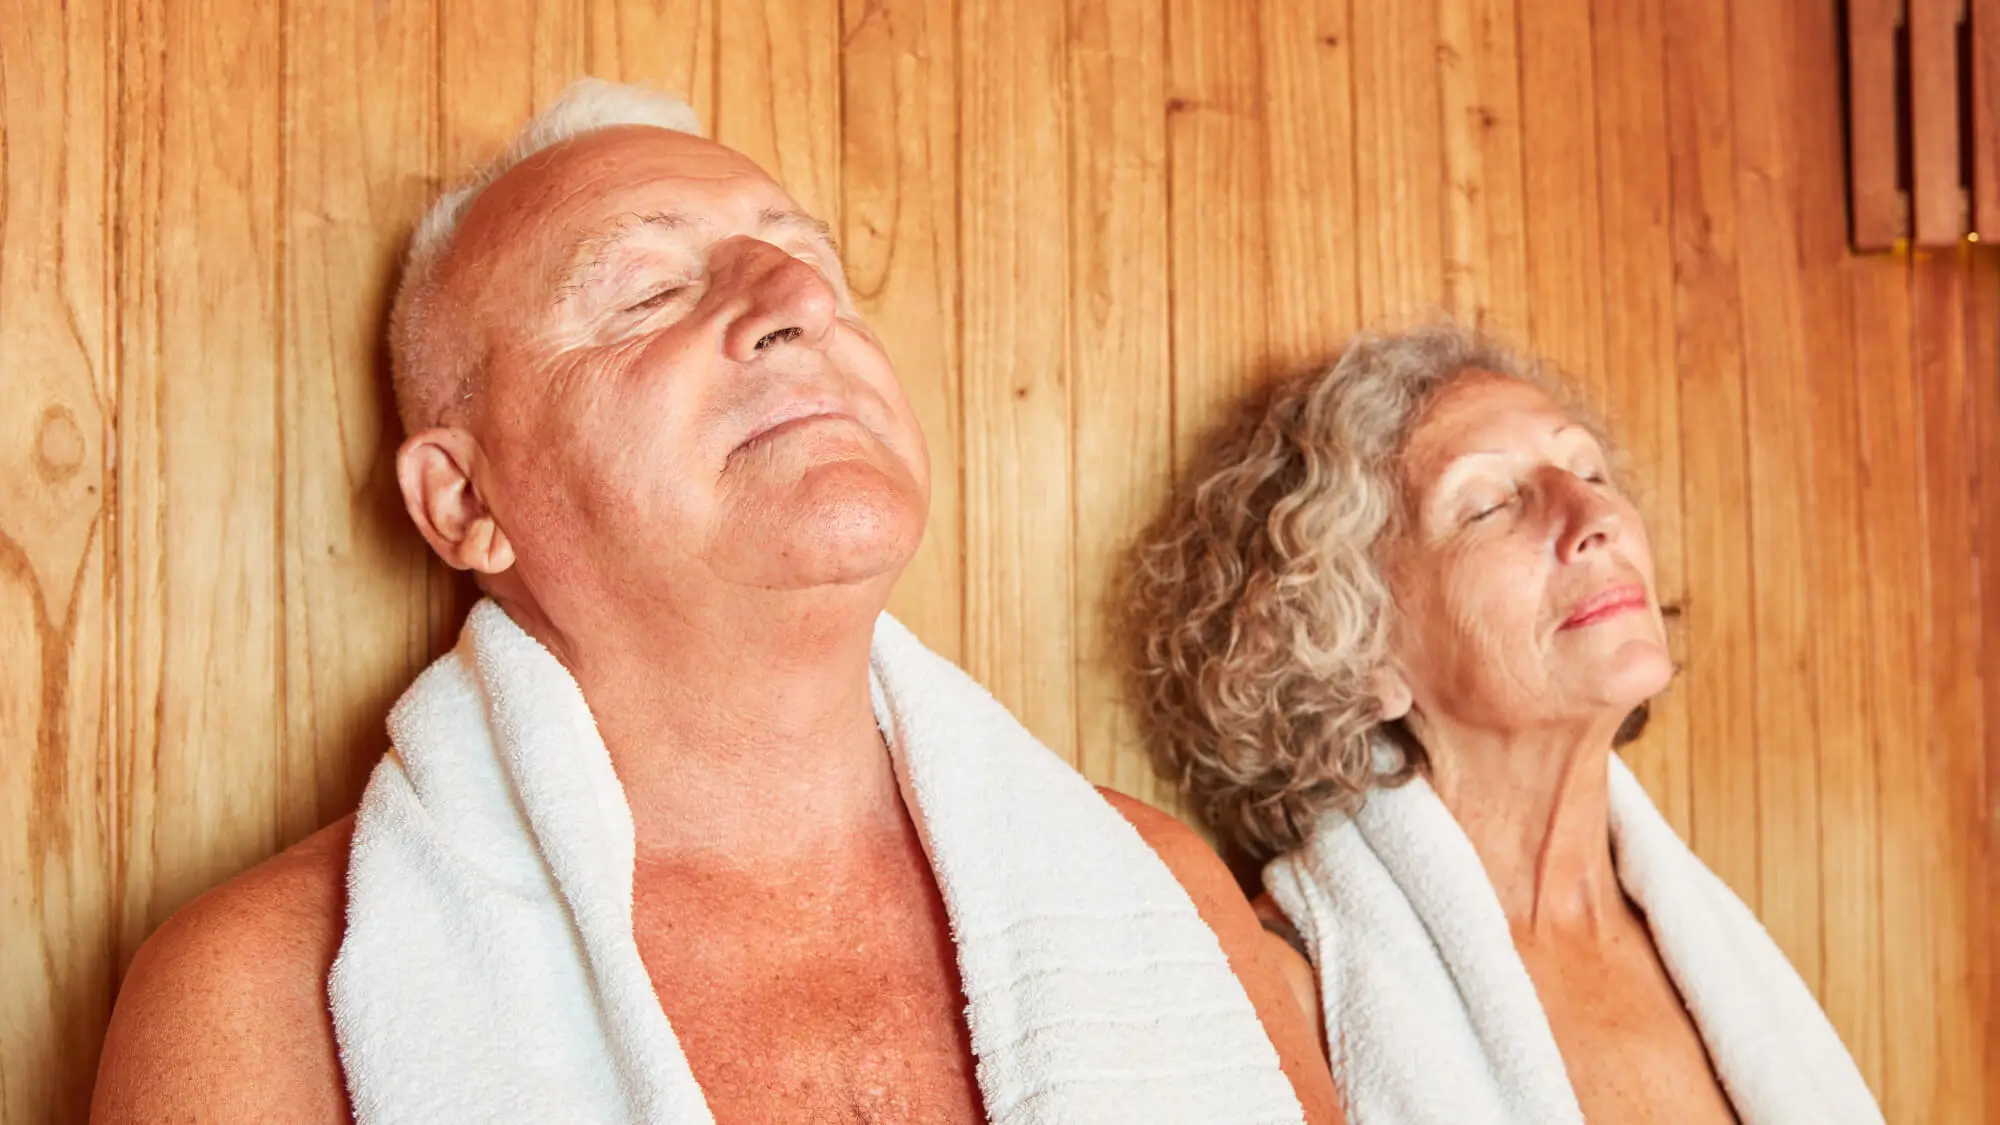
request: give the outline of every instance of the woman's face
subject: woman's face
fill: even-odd
[[[1606,453],[1592,435],[1535,386],[1503,376],[1475,371],[1452,383],[1427,406],[1405,449],[1405,531],[1386,559],[1398,616],[1385,695],[1393,705],[1406,689],[1420,722],[1504,735],[1617,722],[1668,684],[1672,673],[1648,540],[1635,506],[1610,480]]]

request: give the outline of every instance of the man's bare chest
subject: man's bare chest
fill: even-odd
[[[635,915],[635,932],[657,995],[719,1123],[800,1120],[839,1122],[975,1122],[984,1120],[963,1015],[964,1003],[942,907],[825,913],[814,909],[701,910],[703,904],[641,894]]]

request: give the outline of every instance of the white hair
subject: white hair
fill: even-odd
[[[433,370],[443,358],[432,345],[446,325],[438,323],[431,280],[477,196],[511,169],[542,150],[595,131],[625,125],[645,125],[698,136],[703,134],[697,114],[683,98],[645,88],[583,77],[566,88],[556,100],[527,122],[502,154],[459,185],[439,196],[426,210],[415,229],[405,257],[390,322],[391,367],[398,411],[407,433],[436,423],[453,396],[460,395],[470,373],[461,355],[456,373]]]

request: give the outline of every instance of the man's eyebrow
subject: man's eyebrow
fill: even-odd
[[[616,248],[646,230],[673,230],[696,224],[699,220],[679,212],[636,212],[622,215],[609,224],[586,232],[573,242],[567,256],[567,264],[558,277],[555,289],[556,299],[559,303],[590,279],[605,263]]]
[[[823,240],[838,254],[838,242],[828,224],[800,210],[775,208],[766,208],[759,213],[759,225],[766,228],[776,227],[798,229],[809,233]]]

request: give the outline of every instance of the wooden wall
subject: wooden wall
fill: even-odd
[[[350,809],[382,740],[386,705],[453,633],[464,600],[399,514],[380,337],[397,248],[429,195],[494,150],[534,106],[585,72],[686,90],[717,136],[756,157],[841,232],[856,285],[932,435],[938,489],[928,541],[895,606],[929,643],[960,660],[1093,778],[1171,804],[1140,758],[1107,661],[1104,596],[1116,557],[1224,402],[1270,374],[1326,357],[1352,329],[1446,309],[1529,343],[1568,366],[1608,406],[1646,481],[1666,593],[1685,607],[1681,680],[1632,759],[1674,823],[1755,908],[1818,991],[1896,1123],[1996,1121],[1991,766],[2000,743],[2000,674],[1981,677],[2000,623],[2000,263],[1962,250],[1859,258],[1845,251],[1836,0],[611,0],[119,0],[0,0],[0,1120],[80,1120],[120,971],[147,932],[187,899]]]

